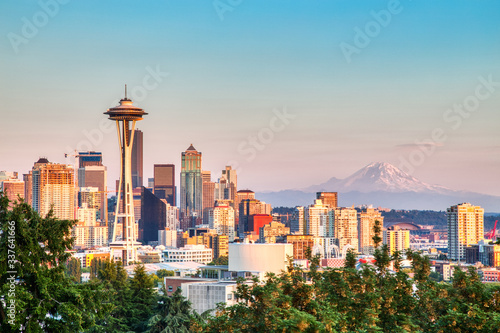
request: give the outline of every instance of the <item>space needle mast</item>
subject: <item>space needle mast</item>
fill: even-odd
[[[127,98],[127,88],[125,84],[125,97],[121,99],[118,106],[109,109],[104,114],[109,115],[109,119],[116,121],[119,145],[121,154],[121,165],[120,180],[117,195],[117,202],[115,214],[115,220],[113,226],[112,241],[110,245],[112,258],[114,250],[122,251],[122,262],[124,266],[133,261],[137,261],[137,246],[141,244],[136,240],[132,180],[131,163],[131,159],[136,121],[142,120],[144,115],[148,115],[141,108],[134,106],[132,101]],[[116,229],[120,219],[122,226],[122,240],[116,240]]]

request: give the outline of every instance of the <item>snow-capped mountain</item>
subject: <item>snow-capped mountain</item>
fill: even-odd
[[[332,178],[324,183],[301,189],[287,190],[275,192],[256,193],[257,198],[271,204],[273,207],[284,206],[288,207],[309,205],[313,203],[315,198],[315,192],[326,191],[338,192],[340,206],[348,207],[352,205],[371,205],[397,209],[445,210],[452,205],[464,202],[469,202],[483,207],[486,211],[495,212],[500,211],[500,197],[464,191],[456,191],[440,186],[428,184],[419,180],[388,163],[376,162],[366,166],[345,179]]]
[[[378,191],[393,192],[415,192],[419,193],[428,192],[436,192],[443,193],[452,191],[444,187],[427,184],[404,172],[391,164],[383,162],[378,162],[370,164],[359,170],[350,176],[344,179],[333,178],[322,184],[309,187],[301,190],[305,192],[330,191],[344,192],[355,191],[365,193]]]

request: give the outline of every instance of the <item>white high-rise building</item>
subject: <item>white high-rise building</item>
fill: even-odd
[[[319,237],[326,237],[330,236],[331,224],[330,225],[329,213],[331,210],[329,205],[324,205],[321,200],[317,199],[314,204],[309,206],[304,209],[304,218],[306,222],[307,230],[307,234]]]
[[[233,242],[235,237],[235,219],[234,210],[232,207],[223,205],[225,206],[217,206],[209,209],[209,227],[216,230],[217,234],[222,235],[227,235],[229,239],[229,242]]]
[[[170,229],[171,230],[175,230],[179,229],[179,219],[178,221],[179,208],[175,206],[170,205],[165,198],[160,200],[165,204],[165,208],[166,214],[165,213],[166,219],[166,225],[165,223],[166,228]]]
[[[480,240],[484,239],[484,209],[478,206],[474,206],[469,203],[463,203],[447,208],[448,243],[448,258],[452,260],[465,260],[465,248],[472,244],[477,244]]]
[[[83,207],[78,207],[76,216],[77,214],[78,223],[73,229],[72,234],[75,239],[74,246],[80,248],[93,248],[101,246],[107,246],[108,242],[108,226],[98,224],[96,218],[96,208],[88,208],[86,203],[82,203]]]
[[[168,248],[177,248],[177,230],[170,230],[167,228],[164,230],[158,230],[158,245],[162,245]]]

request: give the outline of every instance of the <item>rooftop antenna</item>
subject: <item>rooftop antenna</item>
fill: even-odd
[[[127,86],[125,83],[125,99],[127,99]]]

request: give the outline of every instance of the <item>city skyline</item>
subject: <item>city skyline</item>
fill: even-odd
[[[343,178],[371,162],[384,161],[401,168],[402,162],[414,159],[412,175],[428,183],[442,185],[453,189],[500,195],[500,179],[496,175],[500,162],[500,141],[496,124],[500,102],[499,46],[495,39],[499,32],[500,4],[493,1],[482,2],[481,6],[469,1],[430,3],[403,1],[338,1],[327,3],[301,1],[268,3],[263,1],[243,2],[222,13],[209,2],[199,5],[193,1],[143,4],[132,1],[106,4],[70,2],[49,8],[38,3],[12,2],[0,4],[0,10],[10,13],[0,24],[2,60],[0,71],[8,80],[0,81],[0,93],[4,106],[2,120],[5,125],[0,136],[0,169],[25,174],[42,155],[52,162],[65,163],[64,154],[91,150],[103,152],[103,163],[108,169],[108,186],[111,190],[120,172],[115,130],[102,113],[123,97],[123,84],[128,83],[131,100],[150,114],[138,127],[144,134],[144,179],[153,177],[153,165],[172,163],[180,170],[180,154],[191,143],[204,154],[203,170],[211,170],[216,180],[227,164],[238,171],[239,187],[257,191],[299,188],[324,182],[332,177]],[[29,35],[23,26],[38,23]],[[122,25],[122,18],[134,18],[127,27]],[[27,40],[16,45],[16,35]]]

